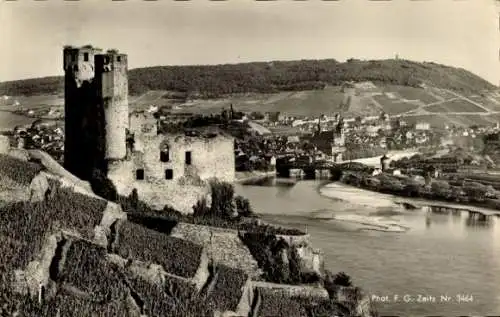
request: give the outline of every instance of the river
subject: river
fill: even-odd
[[[357,284],[363,287],[374,301],[381,315],[423,316],[428,315],[500,315],[500,218],[494,217],[486,224],[471,221],[467,212],[444,214],[427,212],[422,209],[406,210],[393,202],[393,197],[338,184],[323,185],[320,181],[301,181],[294,185],[279,186],[266,183],[258,185],[236,185],[237,193],[249,198],[254,208],[267,222],[300,228],[309,232],[314,247],[321,248],[325,255],[325,267],[334,272],[343,271],[349,274]]]
[[[35,121],[36,119],[37,118],[32,118],[25,116],[16,114],[9,111],[2,111],[0,108],[0,131],[5,130],[11,130],[15,128],[17,126],[23,126],[28,125]]]

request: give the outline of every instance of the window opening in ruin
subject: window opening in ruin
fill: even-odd
[[[169,180],[173,179],[173,170],[171,169],[166,169],[165,172],[165,179]]]
[[[191,151],[186,151],[185,154],[185,164],[187,165],[191,165],[192,158]]]
[[[84,55],[84,61],[87,62],[89,61],[89,53],[85,52]]]
[[[168,149],[160,151],[160,161],[163,162],[168,162],[170,161],[169,154],[169,150]]]
[[[38,299],[40,305],[43,304],[45,297],[45,287],[43,284],[39,286],[39,290]]]
[[[117,56],[117,62],[121,62],[121,56]]]
[[[144,169],[140,169],[136,170],[136,179],[139,180],[144,180]]]

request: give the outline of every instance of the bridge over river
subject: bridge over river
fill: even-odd
[[[378,156],[358,159],[347,161],[343,161],[335,163],[330,161],[322,160],[311,160],[307,161],[298,159],[292,160],[295,156],[283,156],[285,157],[278,158],[276,162],[276,170],[279,177],[303,177],[307,179],[313,179],[317,178],[321,179],[325,178],[329,178],[333,175],[335,167],[337,167],[341,164],[354,163],[360,163],[372,167],[380,167],[380,158],[383,156]],[[389,151],[387,155],[390,159],[398,160],[404,157],[410,157],[419,153],[415,150],[406,150],[404,151]]]
[[[277,160],[276,165],[276,169],[278,177],[303,177],[307,179],[327,178],[329,179],[332,175],[332,170],[339,165],[332,162],[324,161],[313,161],[309,162],[299,161],[290,161],[288,156]]]

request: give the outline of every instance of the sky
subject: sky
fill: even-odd
[[[115,48],[129,55],[129,68],[162,65],[214,64],[259,61],[333,58],[342,61],[349,58],[370,59],[394,58],[397,53],[401,58],[419,61],[431,61],[464,68],[498,85],[500,81],[500,66],[499,57],[500,39],[498,9],[492,0],[404,0],[382,1],[356,0],[322,1],[318,0],[300,1],[285,0],[269,1],[239,0],[217,1],[202,0],[180,1],[166,0],[152,1],[130,0],[123,1],[97,0],[64,1],[60,0],[35,1],[30,0],[0,1],[0,81],[58,75],[62,75],[62,46],[67,45],[79,45],[92,44],[101,48]]]

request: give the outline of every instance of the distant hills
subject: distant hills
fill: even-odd
[[[386,60],[370,61],[350,60],[344,63],[331,59],[323,60],[280,61],[206,66],[162,66],[133,69],[129,71],[129,104],[132,111],[149,109],[152,105],[169,108],[175,111],[210,114],[232,106],[239,111],[278,111],[289,115],[310,116],[339,113],[347,117],[379,115],[383,111],[393,117],[399,116],[409,123],[424,121],[435,127],[481,125],[492,125],[500,120],[500,93],[497,87],[466,70],[432,63],[422,63],[405,60]],[[46,77],[0,83],[0,95],[17,96],[4,100],[0,99],[0,107],[9,112],[16,103],[24,109],[47,109],[64,104],[64,77]],[[354,94],[349,97],[348,106],[344,106],[346,96],[340,86],[347,81],[368,82],[368,87],[363,84],[357,85]],[[0,127],[13,120],[12,116],[7,118],[0,118]]]
[[[494,85],[466,70],[433,63],[423,63],[404,60],[380,60],[362,61],[352,59],[342,63],[332,59],[310,60],[263,62],[204,66],[159,66],[133,69],[129,71],[129,88],[130,94],[138,96],[150,91],[162,91],[179,92],[188,99],[208,99],[243,93],[273,93],[312,90],[320,90],[328,86],[337,86],[346,81],[371,81],[380,85],[388,84],[402,86],[417,87],[423,83],[433,87],[445,89],[467,94],[496,89]],[[21,96],[28,96],[48,94],[59,94],[63,92],[63,76],[58,76],[4,82],[0,83],[0,95]]]

